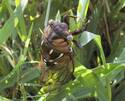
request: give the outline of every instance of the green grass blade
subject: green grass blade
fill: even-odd
[[[84,20],[86,19],[86,17],[89,5],[90,0],[79,0],[79,2],[77,12],[77,18],[78,16],[77,20],[78,24],[78,28],[81,28],[82,25]]]
[[[59,9],[56,15],[55,20],[56,21],[61,22],[61,17]]]
[[[14,24],[18,22],[17,21],[16,19],[20,20],[19,19],[19,17],[23,15],[21,15],[22,13],[22,9],[23,11],[25,7],[21,8],[23,9],[19,8],[22,6],[18,5],[20,6],[16,8],[15,12],[12,13],[12,11],[10,11],[11,15],[12,15],[6,22],[2,29],[0,29],[0,44],[1,44],[7,40],[11,35],[13,31],[14,31],[17,26],[17,23],[16,25]],[[24,23],[22,24],[23,23],[20,24],[22,29],[24,33],[26,32],[25,29],[27,27],[23,26],[26,25]],[[24,1],[26,2],[28,0]],[[26,7],[26,4],[25,5]]]
[[[0,101],[13,101],[4,97],[0,96]]]
[[[19,76],[20,72],[20,66],[25,62],[26,56],[30,42],[30,38],[32,33],[33,25],[34,24],[32,24],[28,34],[27,41],[26,39],[25,46],[23,52],[19,57],[19,58],[18,62],[13,70],[6,76],[2,79],[0,81],[0,86],[1,86],[0,90],[5,89],[5,88],[13,86],[16,82],[19,82],[20,74]]]
[[[44,25],[44,26],[48,26],[47,25],[49,19],[49,15],[50,11],[51,3],[52,0],[48,0],[48,4],[46,14]]]

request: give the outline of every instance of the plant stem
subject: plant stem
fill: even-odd
[[[51,4],[51,0],[48,0],[48,4],[46,14],[44,25],[45,26],[47,26],[48,21],[49,17],[50,10]]]

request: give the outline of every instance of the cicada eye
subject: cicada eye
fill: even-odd
[[[68,25],[66,23],[62,23],[61,27],[65,30],[63,31],[68,31]]]
[[[72,35],[68,35],[67,38],[67,40],[71,40],[72,41],[73,40],[73,36]]]
[[[57,30],[61,32],[68,31],[68,25],[65,23],[58,23],[55,28]]]

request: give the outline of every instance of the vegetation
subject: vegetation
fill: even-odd
[[[125,48],[125,34],[125,0],[62,0],[0,0],[0,101],[41,101],[45,100],[50,101],[123,101],[125,98],[124,96],[125,90],[124,72],[125,68]],[[82,47],[78,49],[74,44],[73,47],[75,54],[74,58],[75,62],[75,69],[74,73],[75,79],[63,85],[59,88],[55,90],[45,93],[45,89],[49,90],[49,86],[41,87],[39,82],[39,78],[42,72],[37,68],[40,61],[41,52],[41,48],[40,43],[41,43],[42,31],[46,25],[49,19],[54,19],[59,21],[67,14],[74,17],[69,17],[69,30],[72,31],[81,28],[85,28],[85,31],[74,37],[78,41]]]

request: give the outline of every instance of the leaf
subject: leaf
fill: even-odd
[[[19,82],[20,74],[20,69],[21,65],[25,62],[26,58],[26,56],[30,42],[30,38],[32,33],[33,26],[33,22],[31,26],[32,27],[30,27],[27,39],[25,42],[25,46],[23,50],[23,52],[19,57],[19,58],[18,62],[13,70],[6,76],[0,80],[0,86],[1,86],[0,90],[2,90],[6,88],[14,86],[15,83]]]
[[[106,78],[105,78],[102,80],[99,75],[98,77],[97,74],[94,73],[94,76],[96,80],[95,90],[95,94],[96,93],[99,100],[100,101],[111,101],[111,88],[109,80]]]
[[[25,71],[26,72],[22,74],[20,81],[20,83],[26,83],[34,79],[39,77],[40,75],[40,70],[35,67],[34,68],[30,68]]]
[[[115,57],[114,62],[115,63],[125,63],[125,49],[124,47],[121,53],[118,57]]]
[[[0,87],[1,85],[0,91],[1,91],[9,87],[12,87],[16,82],[16,77],[19,75],[15,74],[15,71],[14,70],[12,71],[6,76],[3,76],[5,77],[1,79],[0,82]]]
[[[20,4],[22,11],[23,12],[26,7],[28,3],[28,0],[20,0]]]
[[[20,5],[15,9],[15,12],[12,14],[11,17],[6,21],[5,25],[2,27],[2,29],[0,29],[0,44],[1,44],[7,40],[15,29],[17,27],[15,26],[15,21],[17,22],[17,18],[19,20],[19,18],[21,16],[22,12],[23,11],[26,5],[26,3],[28,0],[25,0],[25,2],[24,3],[21,3],[21,5]],[[20,6],[24,8],[21,9]],[[21,0],[21,1],[24,1],[24,0]],[[21,25],[23,25],[21,24]],[[22,27],[23,28],[23,26]],[[22,11],[21,10],[22,10]],[[21,20],[22,21],[22,20]],[[17,25],[17,24],[16,25]]]
[[[44,25],[45,26],[47,26],[48,21],[49,17],[50,9],[51,5],[51,1],[53,0],[48,0],[48,4],[46,14]]]
[[[79,38],[79,42],[81,46],[84,46],[97,37],[98,36],[90,32],[86,31],[85,31],[81,33]]]
[[[24,10],[24,7],[25,9],[28,3],[28,0],[20,0],[20,5],[17,6],[17,8],[19,8],[22,12],[21,11],[20,15],[17,15],[19,19],[19,25],[17,29],[19,35],[22,41],[25,41],[27,36],[26,37],[27,32],[26,31],[26,27],[24,18],[23,14]]]
[[[106,64],[105,56],[103,50],[101,43],[101,39],[100,36],[87,31],[84,31],[84,33],[83,31],[79,37],[79,42],[81,46],[85,46],[87,44],[91,41],[94,40],[99,49],[100,53],[100,56],[102,60],[103,64]]]
[[[0,96],[0,101],[13,101],[4,97]]]
[[[77,24],[76,19],[77,18],[69,17],[69,28],[71,32],[77,29]],[[74,16],[73,11],[72,10],[68,11],[70,12],[70,16]]]
[[[65,99],[67,101],[67,100],[70,96],[72,99],[79,99],[83,98],[88,97],[95,92],[97,93],[97,98],[99,98],[99,101],[111,101],[111,90],[110,83],[118,74],[124,70],[125,70],[125,65],[119,64],[108,64],[100,66],[95,69],[91,70],[87,69],[83,66],[79,64],[77,64],[77,67],[75,69],[75,74],[74,72],[76,79],[72,81],[71,81],[60,88],[59,91],[53,92],[49,95],[45,97],[47,101],[51,101],[53,98],[53,101],[62,101],[60,100]],[[114,75],[115,73],[115,77]]]
[[[85,18],[88,10],[89,2],[91,1],[87,0],[79,0],[79,2],[77,12],[78,19],[81,18],[79,19]]]
[[[15,4],[17,8],[18,7],[20,3],[20,0],[15,0]]]
[[[108,62],[119,63],[125,63],[124,54],[125,49],[123,48],[125,48],[125,44],[123,43],[125,43],[125,39],[124,32],[125,24],[123,24],[117,29],[119,31],[116,32],[116,36],[115,36],[113,44],[111,53],[108,59]]]
[[[118,13],[121,9],[125,7],[125,0],[118,0],[118,2],[114,5],[113,9],[115,10],[115,13]]]
[[[14,13],[14,15],[10,17],[8,21],[6,21],[6,22],[2,29],[0,29],[0,44],[1,44],[6,41],[11,34],[11,33],[15,28],[14,24],[15,26],[15,20],[16,16]]]
[[[77,20],[78,24],[78,28],[80,28],[83,23],[83,21],[86,17],[87,13],[90,0],[79,0],[79,2],[77,12],[77,18],[78,16]],[[83,19],[83,20],[82,21],[82,19]]]
[[[59,9],[56,15],[55,20],[56,21],[60,22],[61,21],[61,17]]]
[[[21,77],[19,81],[19,83],[26,83],[32,81],[30,80],[34,80],[34,79],[39,77],[40,75],[40,71],[36,68],[30,68],[25,71],[22,71],[21,73]],[[4,76],[6,77],[6,79],[4,78],[6,80],[1,79],[3,80],[0,80],[0,87],[1,85],[0,91],[7,88],[14,86],[17,82],[17,80],[18,76],[19,76],[17,72],[13,71],[12,71],[8,74],[10,75],[6,75],[9,77]]]
[[[25,20],[24,20],[23,13],[20,14],[20,16],[17,17],[19,18],[19,26],[17,31],[18,31],[18,34],[19,34],[20,38],[22,41],[25,41],[27,36],[26,25],[25,25]],[[19,30],[19,29],[21,29]],[[19,32],[20,31],[20,32]]]

